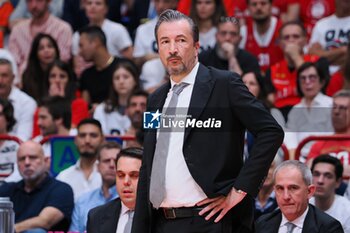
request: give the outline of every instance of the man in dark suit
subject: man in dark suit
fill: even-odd
[[[308,203],[310,198],[312,197],[316,189],[312,182],[312,175],[310,169],[304,164],[295,160],[288,160],[279,165],[276,169],[273,176],[274,182],[274,188],[279,209],[269,214],[264,215],[257,220],[256,227],[256,233],[272,233],[285,232],[289,233],[293,232],[310,233],[340,233],[344,232],[341,224],[337,220]]]
[[[130,233],[135,204],[136,200],[138,179],[139,175],[139,168],[140,170],[143,151],[141,148],[132,147],[121,150],[116,159],[116,186],[119,196],[120,197],[101,206],[99,206],[89,211],[87,225],[87,232],[92,233]]]
[[[212,68],[209,69],[198,63],[198,28],[190,18],[174,10],[166,10],[160,15],[155,30],[160,57],[170,76],[170,82],[161,87],[149,97],[148,106],[149,114],[153,115],[152,120],[159,119],[157,110],[163,112],[162,121],[157,121],[162,124],[159,130],[147,130],[145,134],[143,164],[140,171],[140,180],[132,233],[204,232],[208,233],[225,232],[253,232],[253,199],[257,194],[277,150],[283,139],[283,131],[262,105],[249,92],[237,74]],[[243,163],[244,136],[246,128],[253,134],[256,140],[250,157]],[[179,114],[169,113],[173,108],[185,111],[186,119]],[[188,127],[171,127],[171,134],[167,128],[168,122]]]

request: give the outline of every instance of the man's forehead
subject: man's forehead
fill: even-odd
[[[160,37],[160,33],[165,34],[173,34],[178,35],[176,36],[187,34],[185,33],[190,33],[191,31],[190,25],[188,21],[184,19],[180,19],[182,20],[166,21],[162,22],[159,27],[158,32],[158,33]]]
[[[335,169],[334,165],[326,162],[320,162],[314,165],[314,170],[313,168],[314,172],[316,170],[320,172],[329,172],[335,174]]]
[[[143,96],[133,96],[135,97],[131,97],[130,102],[130,104],[146,103],[147,101],[147,97]]]
[[[350,103],[350,97],[334,97],[333,102],[336,104],[342,104],[349,105]]]
[[[99,132],[99,128],[96,125],[92,124],[83,124],[85,125],[81,125],[78,129],[78,134],[85,133],[94,132],[92,133],[96,132]]]

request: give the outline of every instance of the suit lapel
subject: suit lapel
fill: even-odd
[[[280,210],[278,209],[271,217],[271,218],[268,222],[270,223],[264,227],[264,232],[267,233],[276,233],[280,230],[279,229],[282,219],[282,214]]]
[[[121,209],[121,202],[119,198],[115,200],[112,201],[114,202],[110,209],[107,211],[105,213],[102,217],[101,220],[101,232],[108,233],[115,233],[118,225],[118,222]]]
[[[149,107],[148,111],[155,111],[159,110],[159,112],[162,112],[163,106],[165,102],[167,95],[171,86],[170,81],[169,82],[160,87],[153,95],[151,101],[148,105]],[[156,143],[156,136],[157,130],[156,130],[153,129],[148,132],[150,136],[151,140],[150,146],[151,145],[152,145],[151,152],[152,150],[150,161],[153,161],[154,152]]]
[[[194,119],[198,119],[203,111],[208,101],[212,91],[215,82],[212,78],[210,74],[209,69],[204,66],[200,64],[199,67],[195,80],[190,103],[187,115],[189,115]],[[186,140],[191,131],[191,127],[189,127],[185,129],[185,135],[184,140],[186,143]]]
[[[303,227],[302,232],[303,233],[319,232],[319,230],[316,224],[317,220],[316,219],[315,212],[312,206],[310,205],[309,204],[309,209],[307,214],[305,218]]]

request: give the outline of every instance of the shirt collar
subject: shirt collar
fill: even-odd
[[[110,197],[109,198],[105,198],[103,193],[102,186],[101,189],[99,191],[99,193],[100,197],[101,197],[107,201],[111,200],[117,197],[118,195],[115,184],[114,186],[110,187],[108,190],[108,191],[110,195]]]
[[[47,184],[45,183],[48,183],[51,178],[49,173],[47,172],[46,171],[46,176],[42,182],[40,183],[30,192],[28,193],[32,193],[38,190],[39,190]],[[23,191],[26,192],[24,189],[25,183],[23,179],[17,183],[17,187],[18,189]]]
[[[322,104],[324,95],[320,92],[314,97],[314,98],[311,103],[311,106],[316,106]],[[301,102],[305,105],[305,98],[302,98]]]
[[[195,80],[199,66],[199,62],[197,62],[197,63],[193,68],[190,73],[181,80],[181,82],[187,83],[191,85],[194,85],[195,81]],[[178,83],[174,82],[170,77],[171,84],[171,88],[173,88],[174,85]]]
[[[77,170],[81,170],[81,159],[79,158],[75,164],[76,171]],[[97,170],[98,160],[96,160],[93,166],[93,173],[96,172],[97,172]]]
[[[294,224],[299,228],[302,229],[303,227],[304,221],[306,217],[307,213],[309,209],[309,206],[307,206],[307,208],[302,215],[297,218],[296,219],[292,221],[288,221],[284,215],[283,214],[282,212],[282,220],[280,226],[280,227],[285,225],[288,222],[290,222]]]
[[[123,202],[121,200],[121,213],[120,211],[121,215],[127,214],[127,213],[130,209],[126,206],[125,206]]]

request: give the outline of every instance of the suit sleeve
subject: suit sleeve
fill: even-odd
[[[271,163],[283,141],[284,133],[282,129],[263,105],[262,103],[252,96],[237,74],[230,78],[230,85],[229,95],[231,107],[238,118],[245,127],[254,137],[254,143],[249,157],[245,162],[237,177],[233,186],[237,189],[240,189],[248,193],[254,197],[258,194],[260,188],[264,182],[267,173]]]
[[[94,213],[94,209],[93,209],[88,212],[87,224],[86,231],[87,232],[92,233],[96,233],[98,232],[96,228],[96,221],[97,219]]]

